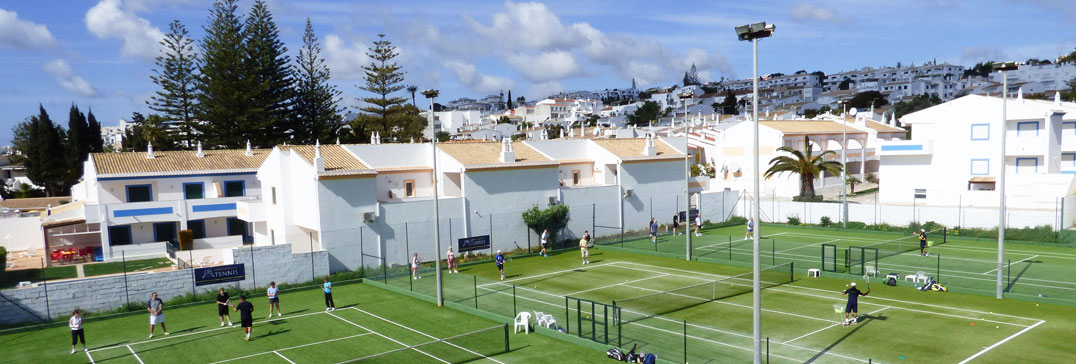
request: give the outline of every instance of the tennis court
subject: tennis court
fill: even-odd
[[[445,300],[510,317],[519,312],[554,315],[558,327],[576,336],[627,349],[636,344],[640,350],[656,352],[672,362],[748,362],[752,357],[750,276],[710,272],[699,262],[687,268],[650,264],[638,259],[620,259],[625,254],[604,252],[595,255],[591,265],[539,272],[526,268],[526,274],[509,274],[505,281],[489,280],[469,275],[445,275]],[[763,273],[763,336],[768,338],[768,354],[773,362],[877,363],[898,361],[901,356],[913,362],[960,362],[973,359],[1045,323],[1040,319],[895,298],[890,294],[907,287],[874,287],[875,294],[860,300],[860,323],[850,327],[841,326],[834,315],[834,304],[842,307],[846,299],[838,289],[812,288],[801,273],[790,283],[790,267],[781,265]],[[410,281],[398,277],[386,279],[384,283],[421,292],[432,292],[432,282]],[[554,264],[543,258],[525,258],[530,267]],[[617,300],[616,309],[608,308]]]

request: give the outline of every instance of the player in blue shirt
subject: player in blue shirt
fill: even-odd
[[[652,218],[650,222],[649,228],[650,236],[652,243],[656,244],[657,240],[658,229],[658,225],[655,218]]]
[[[849,296],[846,306],[845,313],[846,318],[843,324],[846,326],[850,323],[854,324],[857,323],[858,313],[858,300],[859,296],[867,296],[870,292],[869,288],[865,293],[858,290],[855,282],[851,282],[851,287],[842,293]],[[849,313],[852,313],[853,317],[849,323]]]
[[[332,295],[332,285],[327,276],[324,279],[323,287],[326,309],[325,311],[335,311],[335,304]]]
[[[500,273],[500,280],[504,280],[505,277],[504,268],[505,257],[504,256],[500,250],[499,249],[496,253],[495,258],[495,263]]]

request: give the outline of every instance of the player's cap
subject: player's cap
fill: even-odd
[[[925,229],[922,229],[919,231],[924,232],[925,232]]]
[[[500,252],[501,254],[501,250],[497,250],[498,255]]]
[[[851,287],[855,287],[856,285],[855,281],[854,283],[853,281],[850,285]]]

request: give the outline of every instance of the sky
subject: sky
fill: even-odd
[[[1053,59],[1076,49],[1076,8],[1066,0],[916,0],[896,1],[862,0],[647,1],[611,0],[518,2],[514,1],[421,1],[267,0],[293,61],[297,55],[306,19],[310,19],[344,106],[357,107],[364,92],[359,89],[370,43],[383,33],[399,50],[398,62],[407,73],[405,83],[441,90],[439,101],[507,92],[533,100],[561,91],[627,88],[635,78],[640,88],[678,84],[687,68],[695,64],[703,81],[750,77],[752,56],[750,43],[737,41],[733,27],[764,20],[777,26],[773,37],[759,41],[759,73],[791,73],[801,70],[833,73],[868,66],[876,67],[937,61],[969,66],[984,60]],[[197,40],[203,36],[212,0],[0,0],[0,145],[10,145],[12,126],[32,115],[43,105],[54,121],[66,126],[69,105],[91,110],[104,125],[115,125],[135,112],[150,113],[146,102],[158,88],[150,79],[160,52],[158,43],[172,20],[180,20]],[[240,11],[246,14],[253,0],[241,0]]]

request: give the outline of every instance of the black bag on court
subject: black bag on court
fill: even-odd
[[[613,359],[619,361],[626,361],[626,356],[622,351],[617,348],[612,348],[606,351],[606,353],[608,358]]]
[[[890,277],[886,283],[886,285],[891,286],[897,286],[897,282],[896,278]]]

